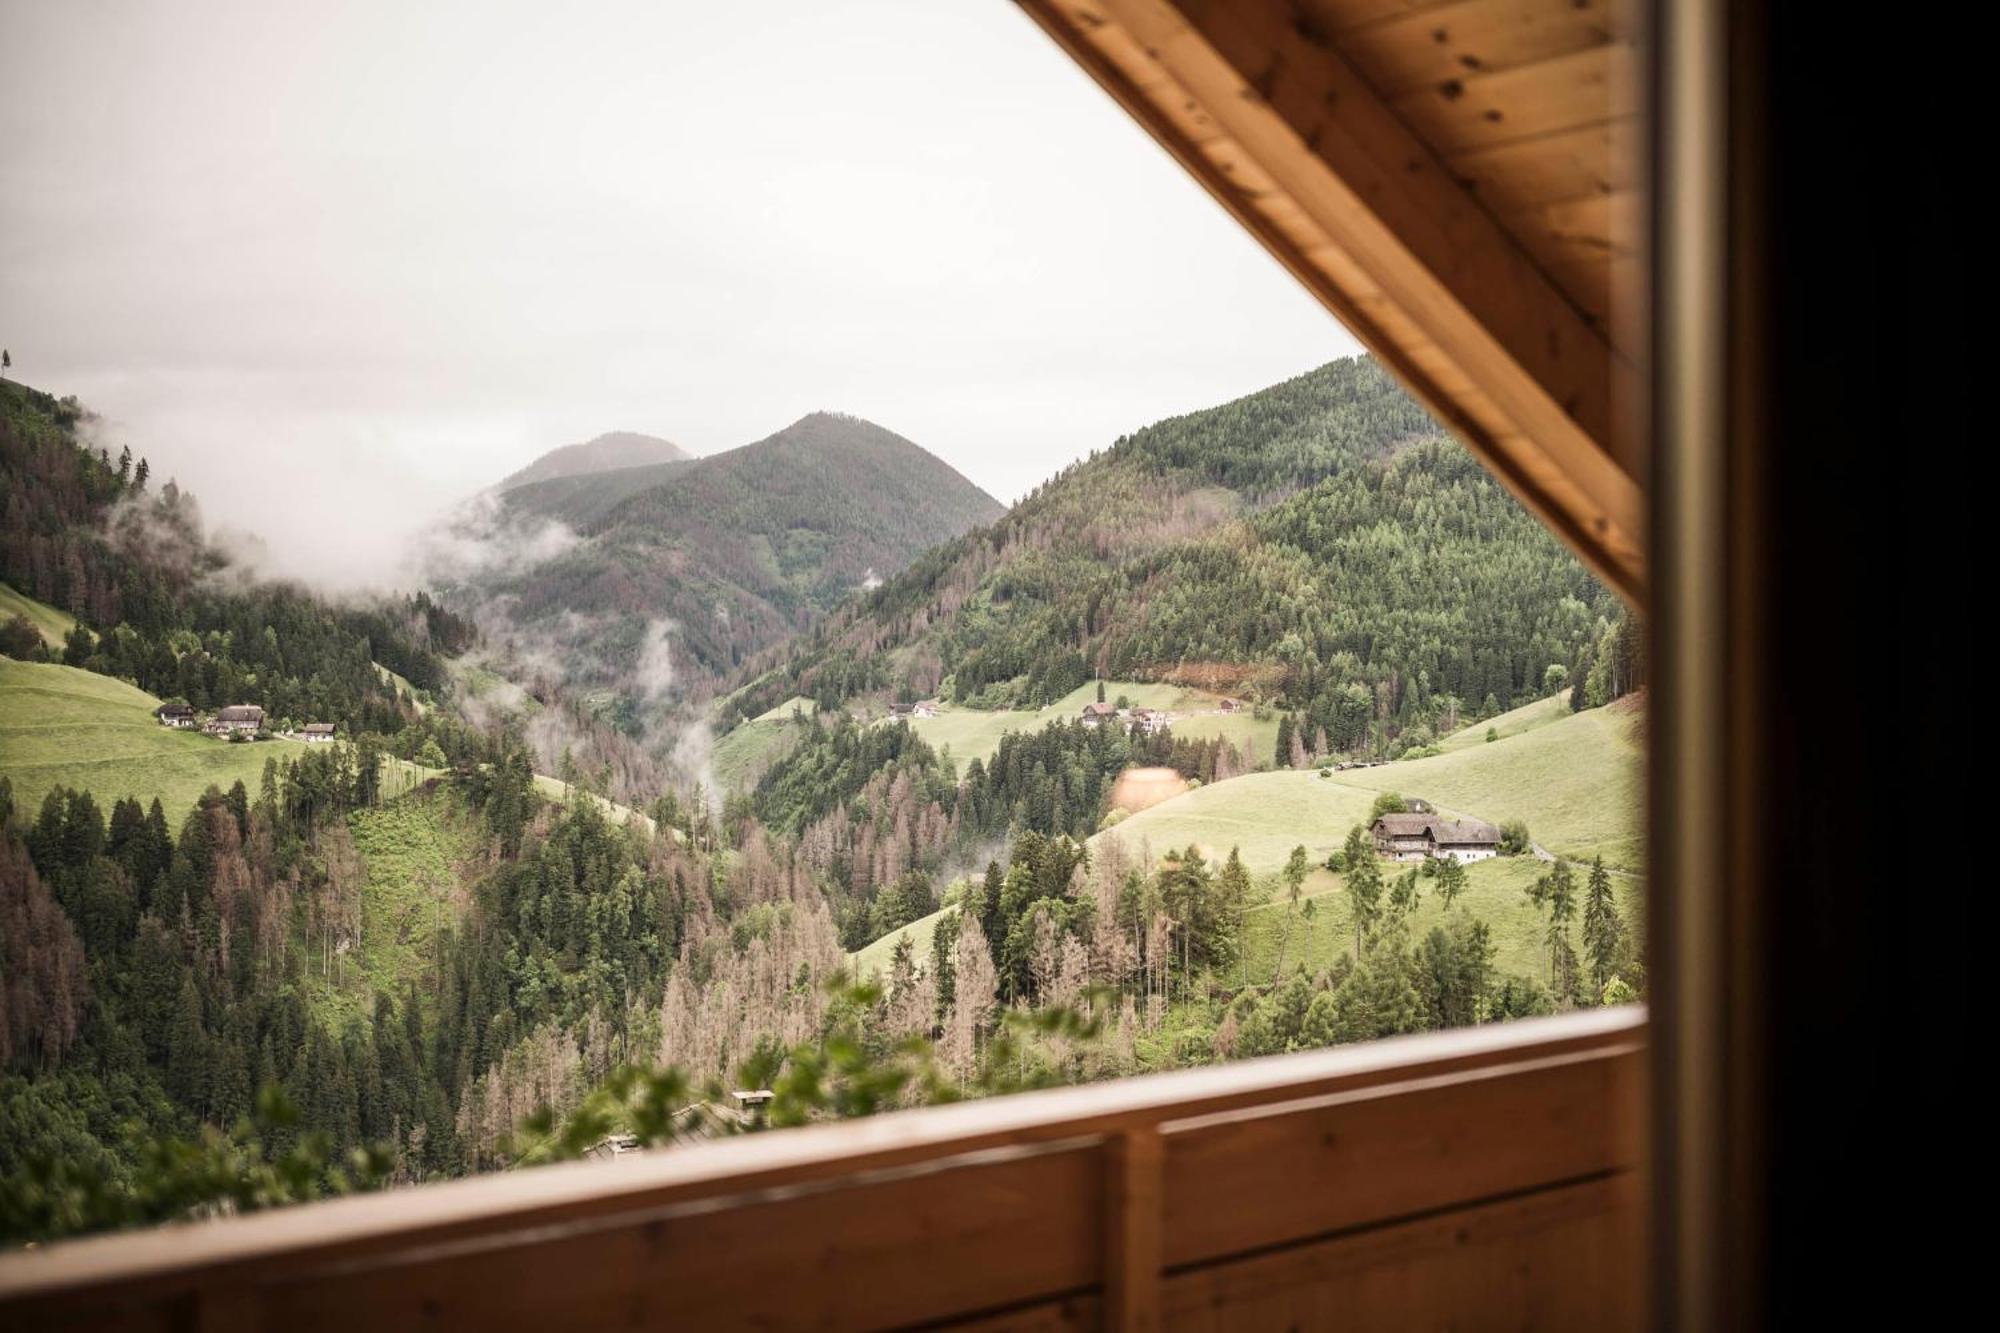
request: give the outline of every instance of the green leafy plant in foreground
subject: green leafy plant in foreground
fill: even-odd
[[[134,1133],[128,1141],[134,1162],[128,1182],[115,1179],[106,1164],[51,1157],[34,1158],[0,1182],[0,1239],[17,1243],[187,1219],[246,1213],[327,1196],[378,1189],[388,1181],[394,1160],[380,1148],[357,1149],[344,1164],[333,1163],[329,1138],[309,1132],[281,1151],[266,1147],[271,1140],[290,1134],[300,1118],[298,1110],[274,1084],[261,1091],[254,1111],[227,1132],[209,1125],[195,1138]]]

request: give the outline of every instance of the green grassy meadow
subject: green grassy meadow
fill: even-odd
[[[1268,894],[1246,919],[1244,954],[1234,981],[1246,975],[1252,983],[1270,983],[1278,974],[1281,946],[1286,974],[1303,962],[1309,974],[1329,968],[1337,957],[1353,953],[1353,926],[1341,875],[1317,867],[1304,884],[1301,903],[1313,902],[1314,913],[1310,922],[1301,911],[1289,917],[1290,938],[1286,939],[1288,913],[1279,881],[1260,881],[1260,892]],[[1496,967],[1501,971],[1543,980],[1543,933],[1547,922],[1526,895],[1530,886],[1553,867],[1532,856],[1494,858],[1467,866],[1467,887],[1453,907],[1487,923],[1496,946]],[[1446,912],[1434,893],[1435,879],[1420,878],[1419,906],[1408,919],[1411,945],[1445,920]],[[1622,876],[1613,881],[1627,929],[1643,926],[1643,893],[1638,880]],[[1406,869],[1383,864],[1385,879],[1391,881]],[[1579,892],[1588,869],[1576,867]]]
[[[1488,719],[1465,726],[1445,737],[1438,745],[1442,751],[1451,752],[1486,743],[1488,730],[1498,733],[1496,739],[1504,739],[1570,717],[1569,691],[1565,690],[1555,695],[1539,700]]]
[[[237,744],[195,733],[163,729],[152,715],[160,700],[133,685],[77,668],[0,660],[0,773],[11,780],[18,808],[36,811],[49,791],[59,785],[90,792],[106,810],[120,798],[136,795],[145,803],[158,796],[173,822],[212,785],[226,788],[239,779],[255,794],[267,759],[294,756],[306,747],[286,739]]]
[[[307,747],[281,738],[240,744],[159,726],[152,712],[161,701],[128,683],[77,668],[0,659],[0,774],[12,782],[17,807],[31,815],[56,785],[90,792],[105,810],[122,797],[135,796],[148,803],[157,796],[174,825],[211,785],[226,789],[238,779],[255,795],[267,758],[293,758]],[[402,796],[438,774],[408,761],[385,759],[383,796]]]
[[[743,791],[752,788],[770,766],[786,756],[796,747],[799,732],[792,721],[795,710],[807,718],[817,713],[817,706],[809,699],[796,697],[734,727],[716,741],[711,758],[711,766],[716,783],[725,791]]]
[[[1586,860],[1599,854],[1611,865],[1638,872],[1644,864],[1643,769],[1643,699],[1629,698],[1605,707],[1560,717],[1491,744],[1476,744],[1431,757],[1339,773],[1337,779],[1353,786],[1428,799],[1445,811],[1470,815],[1498,824],[1514,818],[1526,821],[1535,840],[1555,854]]]
[[[1077,719],[1085,705],[1097,699],[1097,684],[1093,682],[1040,709],[980,710],[949,706],[937,717],[912,719],[910,725],[934,750],[948,748],[961,769],[973,759],[989,760],[997,750],[1002,736],[1010,732],[1038,731],[1051,722]],[[1108,702],[1125,696],[1133,706],[1161,709],[1171,712],[1198,712],[1204,715],[1186,717],[1172,724],[1175,736],[1202,739],[1224,736],[1254,759],[1270,759],[1278,727],[1276,716],[1260,721],[1248,710],[1229,715],[1214,713],[1221,696],[1172,684],[1106,681],[1104,687]]]
[[[1238,849],[1252,875],[1274,873],[1282,867],[1294,846],[1304,845],[1315,862],[1323,861],[1342,844],[1351,826],[1365,821],[1377,793],[1319,777],[1316,770],[1279,770],[1248,775],[1196,789],[1146,809],[1091,839],[1093,847],[1115,839],[1135,854],[1145,846],[1156,856],[1194,844],[1210,859],[1225,859],[1232,848]]]
[[[649,833],[654,831],[654,822],[651,817],[639,811],[590,793],[582,793],[597,803],[612,822],[623,825],[635,822]],[[567,802],[579,789],[566,786],[559,778],[536,773],[533,779],[535,790],[546,799],[559,805]]]
[[[59,649],[76,622],[68,615],[29,597],[4,583],[0,583],[0,621],[9,620],[16,615],[22,615],[33,624],[41,634],[45,644]]]
[[[1095,849],[1116,838],[1135,856],[1143,847],[1156,857],[1194,844],[1215,861],[1238,848],[1263,900],[1246,925],[1246,962],[1251,980],[1271,979],[1286,921],[1277,876],[1294,845],[1305,845],[1315,866],[1303,892],[1317,904],[1310,951],[1303,922],[1295,920],[1286,958],[1324,968],[1353,936],[1339,876],[1322,867],[1383,790],[1430,800],[1442,810],[1497,822],[1519,817],[1550,851],[1582,862],[1601,853],[1613,868],[1643,868],[1642,714],[1638,700],[1573,715],[1544,700],[1479,727],[1480,741],[1437,756],[1320,776],[1318,770],[1280,770],[1253,774],[1195,789],[1138,813],[1090,840]],[[1526,888],[1550,868],[1547,863],[1527,856],[1484,861],[1468,866],[1468,887],[1458,905],[1492,926],[1503,970],[1539,976],[1541,922],[1526,897]],[[858,971],[886,970],[895,942],[891,935],[850,956]],[[1640,882],[1629,873],[1616,880],[1629,925],[1644,918]],[[1425,881],[1423,902],[1410,921],[1417,938],[1444,916]],[[912,935],[920,959],[928,954],[936,913],[895,933]],[[1484,727],[1505,721],[1502,740],[1483,742]],[[1402,870],[1384,865],[1391,879]]]

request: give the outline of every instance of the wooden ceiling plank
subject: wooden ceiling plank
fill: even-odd
[[[1399,96],[1390,103],[1395,112],[1422,139],[1445,155],[1476,147],[1490,147],[1606,121],[1615,116],[1634,112],[1630,91],[1636,87],[1637,58],[1630,46],[1612,43],[1522,68],[1452,79]]]
[[[1492,211],[1504,217],[1553,203],[1637,188],[1642,128],[1637,118],[1628,116],[1495,146],[1483,147],[1449,154],[1444,158],[1449,171]]]
[[[1378,93],[1390,98],[1419,88],[1533,65],[1632,37],[1632,24],[1627,10],[1606,0],[1460,0],[1442,7],[1415,12],[1339,34],[1339,46]]]
[[[1411,15],[1446,8],[1458,0],[1298,0],[1297,9],[1323,32],[1343,32],[1407,18]]]

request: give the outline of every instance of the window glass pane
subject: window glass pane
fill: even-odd
[[[15,1243],[570,1159],[619,1156],[796,1124],[1633,1001],[1644,994],[1642,769],[1646,669],[1637,617],[1302,287],[1011,7],[797,7],[778,41],[728,17],[636,8],[617,26],[531,8],[469,27],[399,5],[303,15],[246,7],[218,35],[158,14],[53,7],[10,15],[0,116],[9,126],[0,227],[31,259],[0,266],[0,749],[0,1236]],[[1631,211],[1613,172],[1580,204],[1557,173],[1528,211],[1573,237]],[[1614,324],[1602,266],[1569,267],[1518,237],[1592,329]],[[1615,134],[1564,147],[1610,171]],[[1354,56],[1397,66],[1387,29]]]

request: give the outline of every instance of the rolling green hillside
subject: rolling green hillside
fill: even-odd
[[[1171,725],[1175,736],[1192,739],[1226,738],[1253,760],[1270,757],[1278,725],[1275,716],[1259,720],[1247,709],[1227,716],[1219,711],[1222,695],[1172,684],[1135,681],[1107,681],[1104,686],[1107,701],[1127,698],[1133,706],[1159,709],[1183,715]],[[911,719],[912,730],[940,753],[947,747],[961,767],[974,759],[990,760],[1004,734],[1038,730],[1053,721],[1075,718],[1086,704],[1096,700],[1097,685],[1094,681],[1041,708],[988,710],[950,705],[936,717]]]
[[[162,728],[151,713],[160,700],[126,683],[76,668],[0,660],[0,773],[11,780],[20,809],[35,811],[48,791],[59,785],[90,792],[104,809],[127,795],[148,801],[157,796],[176,819],[212,784],[225,788],[240,779],[255,793],[267,758],[298,753],[305,747],[284,739],[237,745],[202,735]]]
[[[1467,815],[1497,824],[1520,818],[1549,852],[1582,861],[1601,854],[1609,866],[1643,869],[1643,801],[1642,700],[1636,697],[1547,723],[1504,739],[1425,758],[1337,772],[1323,778],[1314,770],[1284,770],[1251,774],[1187,793],[1126,819],[1113,833],[1129,840],[1145,838],[1157,853],[1193,842],[1221,856],[1236,844],[1253,873],[1275,872],[1294,845],[1304,844],[1317,862],[1326,858],[1384,790],[1429,801],[1444,812]]]
[[[1341,845],[1352,825],[1365,820],[1377,793],[1320,777],[1313,771],[1284,770],[1250,774],[1191,791],[1140,812],[1092,839],[1093,845],[1114,837],[1135,852],[1145,845],[1156,855],[1195,844],[1211,859],[1221,859],[1237,847],[1253,875],[1275,873],[1285,862],[1293,846],[1304,845],[1315,862],[1322,861]]]
[[[104,810],[127,795],[148,803],[156,796],[175,821],[212,785],[225,789],[240,779],[254,795],[260,785],[266,760],[295,756],[307,747],[284,737],[239,744],[160,726],[152,713],[161,701],[125,682],[74,667],[0,660],[0,775],[11,780],[18,808],[32,813],[56,785],[90,792]],[[404,795],[438,774],[408,761],[390,758],[384,760],[383,796]]]
[[[1352,921],[1340,876],[1321,868],[1307,878],[1301,900],[1314,903],[1314,915],[1309,924],[1302,914],[1291,918],[1288,941],[1286,907],[1275,887],[1268,898],[1249,912],[1245,927],[1245,952],[1238,971],[1254,982],[1270,982],[1276,973],[1282,946],[1286,972],[1302,961],[1310,974],[1319,972],[1353,949]],[[1467,866],[1467,888],[1454,907],[1488,923],[1497,949],[1495,963],[1500,971],[1541,979],[1545,919],[1526,895],[1529,887],[1552,867],[1530,856],[1490,859]],[[1408,922],[1413,941],[1444,921],[1446,914],[1432,889],[1434,881],[1422,879],[1422,899]],[[1645,921],[1641,882],[1620,876],[1613,881],[1623,919],[1630,927]]]
[[[611,821],[618,824],[635,823],[650,834],[654,829],[654,821],[650,816],[626,806],[584,791],[583,796],[597,804]],[[565,784],[558,778],[537,773],[532,782],[539,794],[560,806],[579,795],[578,789]]]
[[[25,617],[40,633],[45,643],[52,648],[61,649],[64,639],[76,624],[74,618],[27,596],[5,583],[0,583],[0,622],[18,615]]]
[[[1643,868],[1641,700],[1635,698],[1577,715],[1534,707],[1520,711],[1543,720],[1504,739],[1429,758],[1319,776],[1318,770],[1282,770],[1250,774],[1188,792],[1138,813],[1090,840],[1095,847],[1114,837],[1135,853],[1146,847],[1156,856],[1193,845],[1215,860],[1236,848],[1267,893],[1293,847],[1304,844],[1316,866],[1323,864],[1384,790],[1430,801],[1443,810],[1495,822],[1521,818],[1541,845],[1580,861],[1602,853],[1609,867]],[[1525,973],[1536,958],[1538,924],[1522,891],[1549,866],[1531,855],[1480,862],[1468,867],[1469,886],[1462,904],[1493,926],[1503,966]],[[1307,882],[1306,895],[1318,897],[1321,966],[1349,928],[1337,874],[1317,868]],[[922,958],[940,914],[928,916],[850,955],[858,971],[886,967],[897,934],[910,933]],[[1252,914],[1247,947],[1252,971],[1274,967],[1283,911],[1269,917]],[[1627,873],[1618,879],[1631,922],[1644,919],[1637,879]],[[1412,924],[1427,930],[1437,912],[1434,904],[1419,911]]]
[[[1450,811],[1470,814],[1497,824],[1517,818],[1526,822],[1535,841],[1553,853],[1583,860],[1602,854],[1607,864],[1635,871],[1644,868],[1643,696],[1631,696],[1607,706],[1571,715],[1491,745],[1476,745],[1424,759],[1342,773],[1336,776],[1352,786],[1422,797]]]
[[[1565,719],[1571,715],[1570,690],[1563,690],[1554,695],[1534,701],[1491,718],[1466,725],[1444,737],[1437,748],[1448,752],[1486,743],[1489,730],[1495,733],[1495,739],[1510,737]]]
[[[753,788],[769,767],[791,753],[798,741],[799,731],[793,720],[794,711],[809,718],[818,710],[813,701],[794,697],[738,725],[716,740],[711,757],[712,776],[723,792],[747,791]]]

